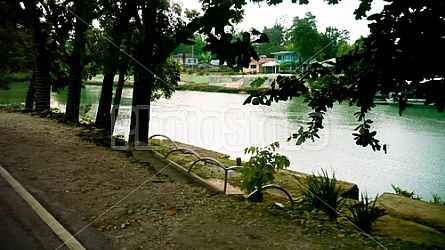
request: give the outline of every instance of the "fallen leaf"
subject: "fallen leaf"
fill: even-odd
[[[175,215],[177,213],[177,209],[176,206],[172,206],[168,208],[166,212],[167,215],[170,216]]]
[[[164,180],[153,180],[150,182],[155,183],[163,183],[166,181]]]
[[[248,233],[244,234],[250,238],[255,239],[259,238],[258,237],[258,236],[254,234]]]

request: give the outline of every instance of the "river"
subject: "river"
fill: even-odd
[[[248,95],[184,91],[177,91],[170,100],[161,99],[153,104],[151,111],[150,134],[162,133],[175,140],[229,154],[231,158],[240,157],[248,159],[243,153],[243,149],[249,146],[263,146],[278,140],[281,145],[279,152],[290,157],[291,169],[302,172],[317,173],[324,169],[335,172],[337,178],[359,184],[360,191],[366,191],[371,196],[385,192],[393,192],[391,184],[413,191],[427,201],[432,200],[432,194],[438,194],[445,199],[445,113],[438,113],[435,109],[425,108],[410,108],[399,117],[397,107],[383,105],[375,107],[368,117],[374,120],[373,128],[378,131],[377,137],[381,142],[389,145],[387,154],[372,151],[370,147],[365,148],[356,145],[352,135],[354,128],[359,124],[352,115],[356,109],[345,104],[337,105],[326,114],[324,122],[325,128],[320,134],[321,139],[296,146],[294,141],[286,142],[287,138],[308,120],[307,115],[311,110],[303,103],[301,98],[295,98],[291,101],[274,104],[269,107],[265,106],[241,105]],[[131,88],[125,88],[115,134],[128,135],[131,97]],[[12,91],[0,91],[0,103],[24,103],[27,84],[11,84]],[[88,85],[82,92],[82,104],[94,103],[89,115],[94,116],[97,109],[97,104],[101,86]],[[53,93],[51,97],[51,105],[64,111],[67,91],[63,89],[60,94]]]

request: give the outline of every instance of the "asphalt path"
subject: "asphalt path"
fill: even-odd
[[[62,242],[56,235],[34,211],[30,206],[10,185],[4,178],[0,176],[0,249],[4,250],[33,249],[39,250],[50,249],[54,250],[62,244]],[[68,249],[65,245],[58,249]]]

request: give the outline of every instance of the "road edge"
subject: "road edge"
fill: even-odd
[[[3,177],[14,189],[30,206],[36,213],[50,228],[62,241],[64,245],[73,250],[83,250],[85,249],[77,239],[73,236],[41,205],[21,184],[5,169],[0,165],[0,173]]]

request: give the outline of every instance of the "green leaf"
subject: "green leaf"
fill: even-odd
[[[304,136],[300,136],[297,141],[296,144],[297,145],[301,145],[305,140]]]
[[[376,14],[371,15],[367,17],[367,20],[370,21],[375,21],[380,19],[381,15],[380,13],[376,13]]]
[[[252,35],[260,35],[261,33],[257,30],[253,28],[251,31]]]
[[[260,99],[257,97],[253,99],[252,102],[253,105],[259,105],[260,103]]]
[[[252,99],[253,96],[249,96],[248,99],[247,97],[243,104],[244,105],[251,103]]]

